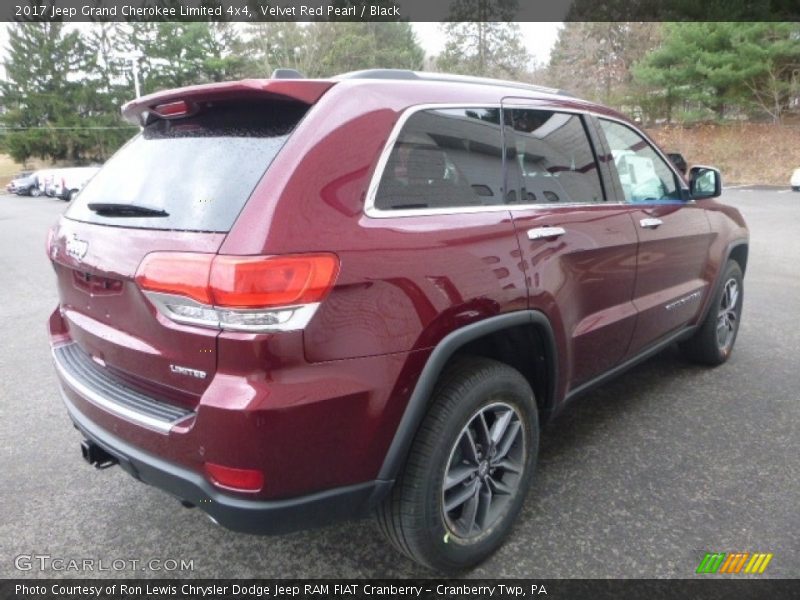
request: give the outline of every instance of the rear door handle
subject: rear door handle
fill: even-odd
[[[534,240],[559,237],[565,234],[566,230],[562,227],[536,227],[538,228],[533,228],[527,231],[527,236],[529,240]]]
[[[640,220],[640,225],[642,228],[655,229],[664,223],[663,221],[657,218],[644,218]]]

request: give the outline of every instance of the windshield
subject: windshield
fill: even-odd
[[[173,120],[156,120],[115,154],[79,194],[66,213],[67,219],[118,226],[156,229],[225,232],[229,230],[258,182],[308,108],[302,104],[285,101],[246,102],[209,103],[199,106],[195,116]],[[168,213],[166,217],[109,213],[99,214],[89,208],[89,204],[118,204],[141,205]]]

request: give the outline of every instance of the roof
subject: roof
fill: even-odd
[[[559,89],[507,80],[443,73],[424,72],[396,69],[370,69],[345,73],[334,77],[335,80],[352,79],[371,79],[417,81],[432,81],[494,86],[519,89],[535,92],[574,97],[570,93]]]

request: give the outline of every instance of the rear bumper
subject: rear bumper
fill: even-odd
[[[324,525],[334,521],[365,516],[384,496],[393,482],[375,481],[332,489],[295,498],[271,501],[249,500],[223,495],[199,474],[139,449],[100,427],[84,415],[79,410],[62,391],[62,396],[72,421],[85,438],[95,443],[117,459],[121,467],[136,479],[165,491],[200,508],[222,526],[235,531],[258,534],[277,534]]]

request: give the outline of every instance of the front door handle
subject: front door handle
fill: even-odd
[[[640,220],[640,227],[650,229],[655,229],[664,223],[663,221],[657,218],[644,218]]]
[[[527,236],[529,240],[534,240],[550,238],[556,238],[565,234],[566,230],[562,227],[536,227],[538,228],[533,228],[527,231]]]

